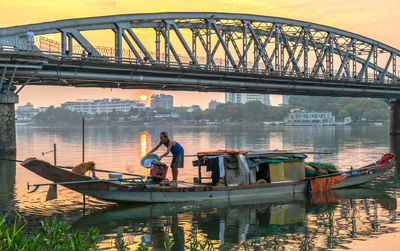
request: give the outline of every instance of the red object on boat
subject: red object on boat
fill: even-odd
[[[311,189],[310,192],[318,192],[330,190],[332,187],[339,183],[343,180],[349,176],[349,174],[345,174],[347,175],[340,175],[331,177],[327,177],[315,178],[310,180]]]
[[[156,162],[152,162],[151,166],[150,175],[153,178],[157,178],[162,180],[166,180],[167,170],[168,172],[168,166],[164,165],[166,164],[161,164]]]
[[[389,153],[386,154],[382,156],[378,163],[379,165],[383,164],[392,159],[394,155],[393,154],[389,152]]]

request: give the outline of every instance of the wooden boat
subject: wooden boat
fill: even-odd
[[[260,198],[267,199],[292,194],[319,191],[330,189],[335,189],[359,185],[371,181],[390,169],[395,166],[396,162],[394,156],[385,161],[385,163],[378,164],[380,160],[367,166],[354,170],[299,180],[287,180],[256,184],[244,184],[240,185],[230,184],[214,186],[210,184],[202,182],[201,173],[201,163],[199,166],[199,177],[196,178],[199,183],[188,183],[186,182],[168,185],[164,184],[153,184],[145,182],[143,177],[101,180],[69,171],[64,167],[54,166],[47,162],[33,158],[27,159],[20,164],[40,176],[53,182],[48,184],[37,184],[32,186],[36,187],[34,191],[40,186],[45,185],[61,185],[83,194],[88,195],[101,200],[126,203],[137,202],[151,203],[156,202],[176,202],[199,201],[216,200],[214,201],[233,200],[244,200]],[[226,153],[215,152],[211,154],[205,153],[198,153],[199,162],[206,157],[218,155],[231,156],[237,153]],[[267,156],[267,158],[276,158],[279,154],[275,153],[252,153],[247,156]],[[321,183],[330,185],[322,188],[319,186]]]

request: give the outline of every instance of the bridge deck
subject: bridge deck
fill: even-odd
[[[30,80],[30,85],[42,85],[109,88],[169,90],[184,91],[254,93],[287,94],[296,95],[343,96],[389,98],[400,98],[400,86],[396,84],[372,83],[344,79],[340,80],[317,78],[311,78],[292,76],[279,76],[279,74],[262,71],[239,71],[232,68],[224,67],[208,69],[206,65],[200,65],[196,66],[188,64],[183,66],[155,62],[143,64],[131,59],[119,59],[107,57],[83,57],[79,55],[69,56],[63,56],[55,54],[46,54],[39,52],[8,51],[0,53],[0,67],[7,64],[9,69],[14,64],[19,68],[18,73],[14,78],[14,84],[22,84],[34,74],[36,75]],[[35,74],[35,65],[42,65],[40,71]]]

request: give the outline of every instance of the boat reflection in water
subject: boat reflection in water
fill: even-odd
[[[387,224],[396,220],[396,200],[382,192],[376,190],[357,188],[359,189],[343,189],[330,192],[308,194],[298,194],[280,198],[273,201],[248,201],[185,203],[163,203],[132,206],[124,205],[112,206],[108,209],[95,212],[81,218],[74,223],[72,227],[81,229],[91,226],[97,227],[105,238],[101,244],[101,248],[109,248],[116,244],[114,238],[123,238],[130,248],[137,248],[142,245],[151,246],[156,249],[163,247],[165,239],[174,239],[172,250],[184,250],[196,241],[203,243],[209,241],[215,248],[230,249],[234,248],[267,249],[298,249],[333,248],[349,242],[356,237],[365,237],[391,231]]]

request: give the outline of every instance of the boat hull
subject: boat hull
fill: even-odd
[[[164,202],[215,201],[230,201],[237,200],[270,199],[274,201],[296,194],[307,192],[309,180],[292,181],[236,186],[215,186],[200,184],[191,184],[187,183],[164,186],[141,183],[125,183],[97,180],[90,177],[71,172],[62,168],[53,166],[47,162],[33,158],[23,161],[21,165],[42,177],[57,183],[60,182],[90,181],[90,183],[68,184],[62,185],[78,192],[101,200],[126,203],[141,202],[145,203]],[[382,165],[374,164],[351,172],[341,181],[330,189],[335,189],[353,186],[369,182],[382,174],[394,166],[396,162],[393,160]],[[347,174],[343,173],[338,175]]]
[[[307,188],[307,182],[294,182],[297,184],[290,184],[283,186],[278,186],[272,187],[268,186],[236,190],[230,189],[217,190],[213,189],[211,190],[205,189],[202,191],[197,191],[185,190],[180,188],[174,189],[165,189],[165,191],[151,191],[151,189],[146,189],[143,191],[120,191],[81,189],[70,188],[76,191],[102,200],[118,202],[142,202],[146,203],[161,202],[172,202],[205,201],[237,200],[252,199],[263,199],[270,198],[276,201],[279,197],[299,193],[305,193]]]
[[[383,172],[371,173],[367,173],[363,175],[360,175],[350,176],[342,181],[338,184],[332,187],[332,189],[338,189],[343,188],[360,185],[363,184],[370,182],[382,175],[385,171]]]

